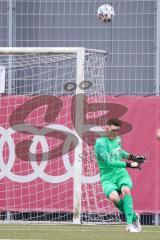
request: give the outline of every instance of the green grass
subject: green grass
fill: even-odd
[[[91,225],[58,225],[52,224],[48,225],[42,224],[43,225],[35,224],[0,224],[0,240],[5,239],[10,239],[23,240],[21,239],[32,240],[36,239],[43,240],[52,240],[50,239],[57,240],[104,240],[143,240],[160,240],[160,227],[144,226],[141,233],[131,233],[125,232],[125,226],[107,226],[101,225],[103,226]]]

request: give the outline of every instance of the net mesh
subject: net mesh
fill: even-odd
[[[85,54],[84,75],[84,79],[77,84],[77,54],[28,54],[0,55],[0,65],[3,70],[3,79],[5,83],[5,90],[0,99],[1,120],[0,135],[0,202],[1,220],[45,221],[61,221],[73,222],[73,202],[74,164],[75,150],[78,145],[78,135],[82,137],[83,145],[83,150],[79,154],[82,161],[82,166],[81,205],[81,221],[86,222],[117,222],[119,219],[119,215],[103,193],[100,182],[99,173],[93,150],[93,146],[96,138],[104,134],[104,129],[106,118],[105,100],[104,79],[104,67],[106,63],[106,55],[98,52],[86,51]],[[75,117],[77,111],[75,101],[83,96],[83,110],[84,114],[83,125],[83,133],[79,132],[78,126],[75,126]],[[82,93],[76,92],[78,88]]]

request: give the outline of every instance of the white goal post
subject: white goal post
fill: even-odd
[[[1,95],[1,112],[3,119],[0,128],[0,154],[2,159],[0,159],[0,188],[1,192],[0,199],[0,220],[51,221],[58,221],[78,223],[85,222],[114,222],[119,219],[119,215],[112,204],[108,201],[103,193],[99,179],[99,174],[93,152],[93,142],[96,134],[103,134],[104,117],[101,121],[101,116],[106,114],[107,109],[97,109],[98,104],[105,104],[104,68],[106,61],[107,51],[81,48],[0,48],[0,66],[5,69],[5,93]],[[98,115],[100,118],[97,125]]]

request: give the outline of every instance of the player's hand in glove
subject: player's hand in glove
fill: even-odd
[[[137,168],[141,170],[142,170],[141,165],[142,164],[137,162],[129,163],[131,162],[126,162],[126,167],[133,168]]]
[[[128,159],[141,164],[144,163],[145,159],[146,158],[142,155],[136,155],[130,154]]]

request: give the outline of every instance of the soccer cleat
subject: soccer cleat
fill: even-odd
[[[128,224],[126,228],[126,231],[136,233],[140,232],[137,230],[139,229],[136,229],[135,225],[131,224]]]
[[[142,229],[140,221],[140,215],[137,213],[134,214],[137,216],[137,220],[133,222],[133,224],[140,233]]]

